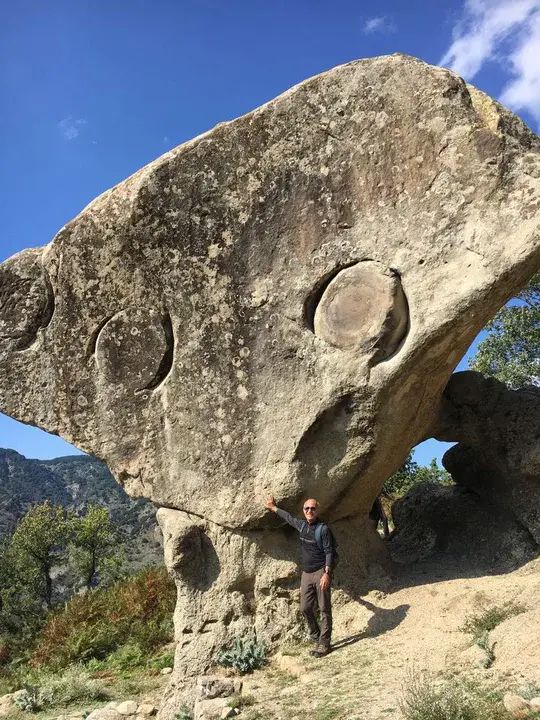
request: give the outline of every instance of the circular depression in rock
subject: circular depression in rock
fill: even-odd
[[[7,260],[0,267],[0,343],[15,351],[27,349],[36,338],[38,330],[47,326],[52,316],[54,308],[53,294],[49,279],[42,265],[40,255],[31,251]]]
[[[375,261],[362,261],[338,271],[324,288],[314,311],[313,328],[316,335],[335,347],[357,349],[364,354],[374,354],[374,358],[378,361],[388,358],[397,350],[407,331],[409,318],[407,301],[401,285],[401,280],[396,272]]]
[[[97,366],[106,380],[113,384],[121,384],[132,390],[152,389],[161,383],[170,370],[172,363],[173,340],[170,319],[166,316],[133,308],[120,311],[106,322],[101,329],[97,338],[95,350]]]

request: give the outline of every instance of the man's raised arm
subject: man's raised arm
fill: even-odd
[[[296,518],[286,511],[280,508],[276,505],[274,497],[272,495],[268,495],[264,504],[266,508],[270,511],[275,513],[282,519],[297,530],[300,532],[304,524],[304,521]]]

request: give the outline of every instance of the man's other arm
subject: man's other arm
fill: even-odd
[[[323,550],[325,554],[325,568],[329,568],[331,572],[334,565],[335,555],[335,550],[334,545],[333,538],[332,534],[327,526],[324,526],[322,533],[322,538]]]

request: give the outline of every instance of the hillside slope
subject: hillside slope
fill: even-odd
[[[144,499],[132,500],[114,479],[105,464],[90,456],[69,456],[48,460],[28,459],[14,450],[0,448],[0,539],[13,532],[17,522],[33,504],[49,501],[82,512],[88,505],[93,504],[108,508],[114,522],[130,541],[131,555],[140,557],[140,564],[160,562],[162,553],[155,518],[155,507]]]

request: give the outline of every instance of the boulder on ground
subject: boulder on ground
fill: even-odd
[[[201,676],[197,678],[196,689],[197,696],[202,699],[213,699],[217,697],[230,697],[241,692],[242,686],[242,682],[236,679],[219,676]]]
[[[528,712],[529,708],[529,703],[520,696],[516,694],[506,693],[503,698],[503,704],[506,710],[512,714],[521,717]]]
[[[127,700],[120,703],[116,706],[116,711],[124,716],[132,715],[137,713],[138,707],[138,703],[132,700]]]
[[[91,712],[88,716],[86,720],[123,720],[124,716],[122,715],[114,709],[110,708],[99,708]]]
[[[207,699],[198,699],[195,703],[193,715],[193,720],[220,720],[222,717],[223,710],[228,707],[227,700],[226,698],[217,697],[219,698]]]
[[[458,484],[468,488],[489,502],[497,505],[516,518],[540,544],[540,388],[532,386],[514,391],[494,378],[484,378],[480,373],[469,371],[453,374],[444,392],[439,415],[433,434],[437,439],[458,442],[443,456],[443,464]]]
[[[484,572],[504,572],[522,565],[538,555],[538,546],[530,535],[510,513],[483,499],[465,488],[453,485],[448,486],[425,482],[414,486],[401,498],[394,503],[392,509],[395,531],[389,544],[390,553],[393,560],[399,563],[412,563],[428,560],[433,561],[442,556],[451,557],[463,573],[475,572],[475,568]]]
[[[18,709],[14,701],[19,695],[24,694],[25,690],[19,690],[12,693],[6,694],[0,697],[0,717],[6,717],[8,718],[15,713]]]

